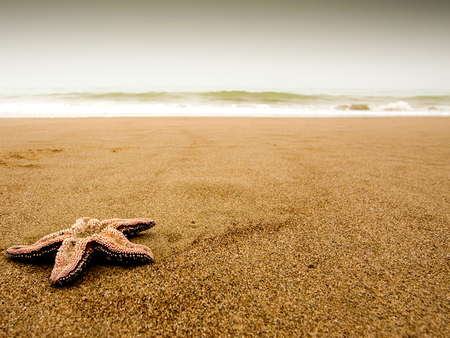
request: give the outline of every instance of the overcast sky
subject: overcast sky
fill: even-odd
[[[450,0],[376,0],[370,1],[334,0],[216,1],[212,0],[104,1],[38,1],[2,0],[0,11],[0,87],[97,87],[159,89],[202,89],[293,90],[304,88],[349,88],[450,89]]]

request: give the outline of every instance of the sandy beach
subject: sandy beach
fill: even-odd
[[[233,118],[150,118],[0,119],[0,337],[118,336],[140,337],[157,336],[375,336],[450,336],[450,118],[346,118],[310,119]],[[137,266],[120,266],[100,262],[89,267],[83,277],[68,287],[52,287],[49,279],[54,261],[43,264],[28,264],[11,260],[4,252],[10,246],[34,243],[43,236],[70,226],[83,216],[100,219],[149,217],[156,221],[156,226],[132,238],[131,242],[150,246],[155,256],[155,263]]]

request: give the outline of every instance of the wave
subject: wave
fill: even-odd
[[[204,98],[215,101],[223,101],[241,103],[241,102],[252,103],[270,104],[279,103],[299,103],[322,102],[331,100],[333,96],[325,95],[308,95],[280,92],[258,92],[236,91],[222,91],[218,92],[212,92],[198,93]]]
[[[49,96],[60,98],[72,99],[89,100],[116,101],[133,101],[154,102],[158,102],[171,101],[179,99],[183,99],[183,95],[177,93],[163,92],[144,92],[140,93],[118,92],[92,93],[90,92],[73,92],[75,93],[53,94],[49,94]]]
[[[340,95],[320,94],[308,95],[296,93],[267,91],[263,92],[235,91],[186,92],[172,92],[162,91],[160,92],[84,92],[62,93],[49,94],[48,96],[62,99],[79,100],[115,101],[120,102],[132,101],[137,102],[183,102],[187,103],[194,102],[204,102],[231,103],[240,104],[244,103],[251,104],[287,105],[304,104],[312,104],[316,105],[327,104],[343,105],[348,104],[386,105],[395,102],[405,102],[410,105],[450,105],[450,95],[432,96],[409,96],[402,97],[371,95]]]
[[[450,95],[441,95],[439,96],[418,96],[406,97],[402,100],[409,102],[413,104],[430,105],[450,105]]]
[[[391,111],[408,111],[412,110],[412,107],[407,102],[403,101],[400,101],[392,103],[378,107],[382,110]]]
[[[425,95],[408,96],[390,95],[362,95],[358,93],[353,93],[349,95],[313,94],[267,91],[261,92],[239,91],[172,92],[162,91],[137,92],[111,91],[35,92],[5,94],[0,91],[0,116],[29,115],[47,115],[50,111],[52,116],[64,116],[70,113],[75,116],[126,116],[130,115],[151,116],[193,115],[197,116],[216,115],[238,116],[242,115],[249,116],[373,116],[395,115],[402,116],[410,115],[421,116],[450,116],[450,95],[431,96]]]
[[[98,93],[84,92],[62,93],[48,94],[51,97],[67,99],[113,101],[128,101],[151,102],[171,102],[186,101],[190,102],[194,101],[240,103],[271,104],[295,104],[321,102],[329,102],[333,100],[333,96],[327,95],[308,95],[280,92],[258,92],[236,91],[195,92],[166,92],[140,92],[136,93],[130,92],[112,92]]]

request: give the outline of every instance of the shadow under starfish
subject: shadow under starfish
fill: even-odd
[[[154,226],[155,222],[148,218],[126,219],[111,219],[102,221],[85,217],[77,220],[73,226],[44,237],[32,245],[10,247],[6,251],[9,256],[15,259],[23,261],[35,261],[44,260],[55,256],[55,262],[50,279],[53,285],[60,286],[69,284],[81,275],[90,259],[94,253],[101,253],[109,260],[124,264],[143,264],[153,262],[153,255],[150,249],[143,245],[131,243],[127,238]]]

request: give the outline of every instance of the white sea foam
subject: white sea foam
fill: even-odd
[[[407,102],[401,101],[397,101],[399,102],[391,103],[390,103],[386,105],[381,105],[379,108],[379,109],[389,111],[411,111],[412,109],[412,108]]]

